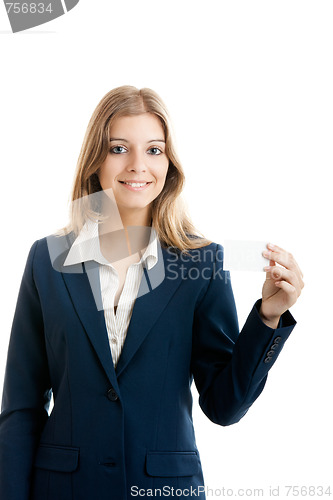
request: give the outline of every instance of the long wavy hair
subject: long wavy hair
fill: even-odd
[[[181,195],[185,181],[184,172],[175,150],[172,129],[168,112],[164,103],[157,93],[148,88],[137,89],[133,86],[121,86],[109,91],[101,100],[94,111],[89,122],[85,135],[77,163],[71,195],[71,202],[69,224],[55,233],[58,237],[73,231],[77,236],[86,221],[95,217],[98,221],[98,208],[89,206],[85,202],[91,194],[96,193],[102,190],[97,173],[109,153],[110,128],[116,119],[121,116],[137,115],[148,112],[157,116],[160,120],[164,130],[166,145],[165,151],[169,164],[164,187],[160,194],[151,203],[152,225],[155,229],[162,245],[166,247],[173,247],[187,254],[188,250],[209,245],[212,241],[208,240],[196,230],[187,212],[186,204]]]

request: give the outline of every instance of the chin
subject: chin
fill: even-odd
[[[150,203],[146,203],[141,205],[135,204],[118,204],[118,201],[117,203],[118,209],[127,211],[129,210],[134,211],[143,210],[149,207]]]

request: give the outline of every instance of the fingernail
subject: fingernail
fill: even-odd
[[[272,253],[266,250],[264,251],[262,252],[264,253],[262,253],[264,257],[269,258],[271,254]]]
[[[270,243],[268,243],[267,246],[269,248],[272,250],[274,250],[276,248],[274,244]]]
[[[266,266],[262,269],[264,269],[264,271],[268,271],[273,267],[271,266]]]

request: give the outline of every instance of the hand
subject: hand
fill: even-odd
[[[268,250],[263,251],[263,256],[269,260],[269,265],[264,268],[266,272],[266,279],[263,286],[262,293],[262,300],[261,307],[259,312],[262,319],[267,325],[273,328],[277,328],[280,316],[292,306],[298,299],[304,286],[303,279],[303,274],[293,256],[283,249],[275,245],[269,244],[267,246]],[[276,263],[281,265],[276,267]]]

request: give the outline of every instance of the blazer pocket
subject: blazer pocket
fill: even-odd
[[[200,463],[198,453],[195,451],[147,451],[146,458],[146,471],[148,475],[153,476],[165,477],[186,476],[191,476],[197,474],[200,468]]]
[[[55,471],[62,472],[72,472],[76,470],[78,466],[79,458],[79,448],[55,445],[40,444],[35,457],[34,466],[38,468]]]

